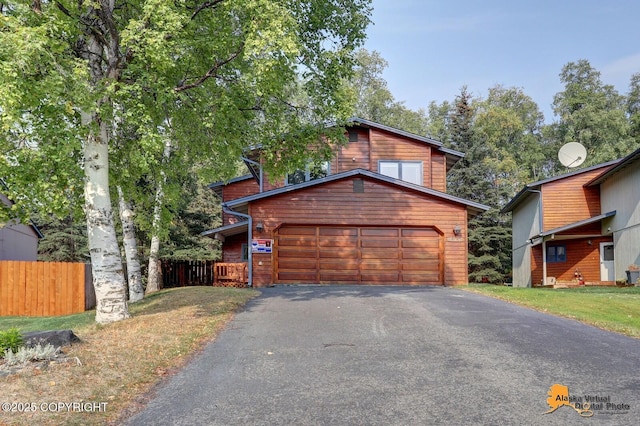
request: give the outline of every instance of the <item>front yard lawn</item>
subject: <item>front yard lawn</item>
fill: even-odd
[[[462,287],[467,290],[483,294],[535,309],[547,313],[574,319],[608,330],[640,338],[640,287],[588,287],[564,289],[538,288],[514,288],[505,286],[485,285],[472,285]]]

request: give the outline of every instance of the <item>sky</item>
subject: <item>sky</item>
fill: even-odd
[[[498,84],[508,87],[519,87],[537,103],[548,124],[558,119],[552,113],[553,96],[564,89],[559,76],[564,65],[584,59],[600,72],[602,83],[613,85],[620,94],[627,94],[631,75],[640,72],[640,1],[635,0],[415,0],[373,0],[372,24],[367,30],[368,38],[364,46],[368,51],[377,51],[389,64],[383,76],[396,100],[404,102],[411,109],[427,108],[430,102],[453,101],[465,84],[474,97],[486,97],[490,88]]]

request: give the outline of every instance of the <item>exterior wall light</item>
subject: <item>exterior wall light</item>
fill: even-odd
[[[453,230],[454,235],[459,236],[460,236],[462,231],[460,226],[456,224]]]
[[[258,222],[256,225],[256,231],[259,232],[263,232],[264,230],[264,226],[262,222]]]

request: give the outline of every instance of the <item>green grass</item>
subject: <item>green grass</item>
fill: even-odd
[[[503,286],[483,285],[471,285],[462,288],[525,306],[547,313],[574,319],[608,330],[621,333],[635,337],[640,337],[640,287],[587,287],[567,289],[533,288],[515,288]]]

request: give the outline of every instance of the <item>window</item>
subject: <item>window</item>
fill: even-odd
[[[358,134],[357,130],[353,129],[349,129],[348,132],[348,138],[349,142],[358,142]]]
[[[241,249],[241,261],[244,262],[248,261],[249,256],[248,247],[248,243],[243,243]]]
[[[555,263],[566,262],[566,246],[547,246],[547,263]]]
[[[423,184],[422,161],[388,161],[379,161],[379,173],[383,175],[402,180],[419,185]]]
[[[287,175],[285,183],[287,185],[292,185],[301,183],[317,179],[328,176],[330,173],[330,162],[324,161],[325,162],[313,163],[309,164],[304,170],[297,170],[294,172]]]

